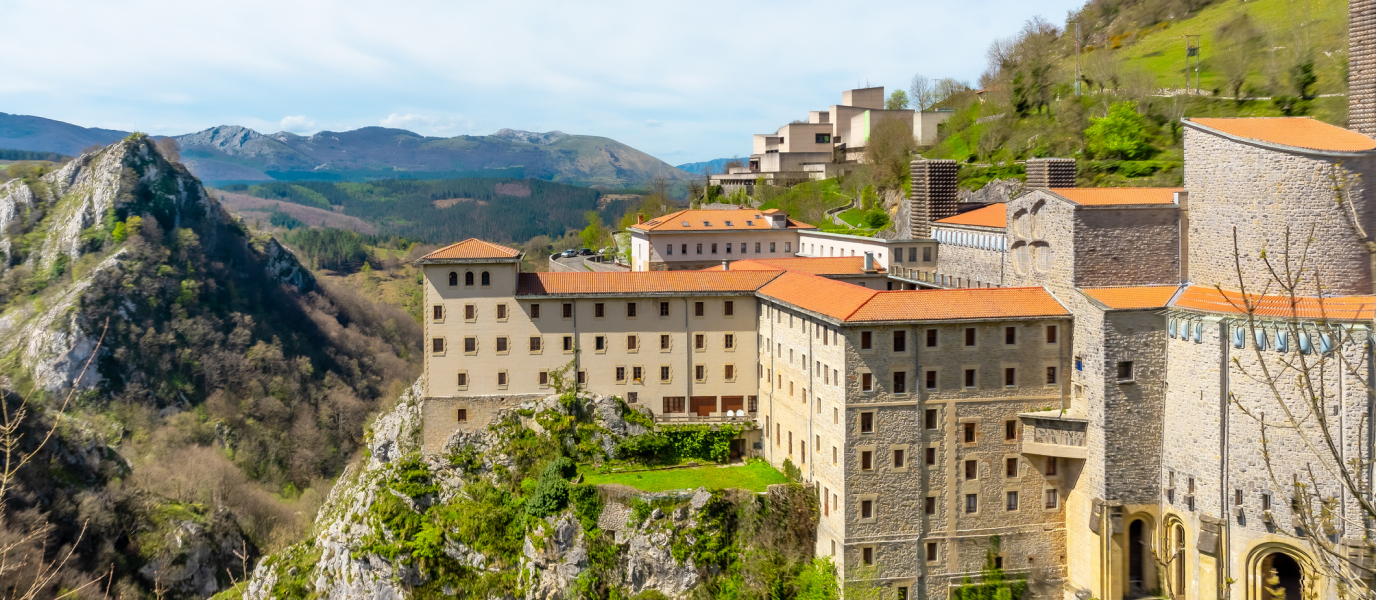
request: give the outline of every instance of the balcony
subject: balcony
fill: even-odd
[[[655,423],[660,424],[737,424],[751,428],[758,426],[756,422],[757,413],[745,413],[745,416],[728,416],[723,412],[704,415],[700,415],[692,413],[682,413],[672,414],[660,413],[655,415]]]
[[[1084,460],[1087,456],[1087,418],[1060,410],[1048,410],[1036,412],[1019,414],[1023,427],[1022,453],[1026,454]]]

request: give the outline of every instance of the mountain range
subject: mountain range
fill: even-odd
[[[183,161],[197,177],[210,184],[279,180],[355,181],[396,178],[429,179],[468,177],[504,177],[533,178],[587,185],[622,187],[661,178],[671,180],[690,179],[692,175],[627,145],[605,137],[566,134],[557,130],[543,133],[504,129],[487,136],[431,137],[400,129],[368,127],[342,132],[323,131],[306,136],[285,132],[265,134],[238,125],[224,125],[189,134],[172,136],[181,145]],[[35,116],[0,113],[0,148],[54,152],[74,156],[90,146],[107,144],[127,136],[129,132],[85,127]]]
[[[701,176],[706,174],[709,168],[712,173],[720,174],[726,171],[726,163],[733,161],[740,161],[745,162],[746,159],[736,158],[719,158],[707,161],[688,163],[677,165],[676,168],[692,174]]]

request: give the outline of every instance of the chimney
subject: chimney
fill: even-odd
[[[1026,180],[1025,187],[1029,189],[1044,188],[1068,188],[1075,187],[1076,181],[1076,163],[1074,159],[1066,158],[1034,158],[1026,161]]]
[[[729,261],[723,260],[722,263],[722,270],[724,271],[728,271],[730,270]]]
[[[872,273],[876,272],[874,260],[874,256],[872,252],[866,252],[864,255],[864,265],[863,270],[867,273]]]
[[[926,239],[931,237],[931,222],[956,214],[958,164],[952,160],[918,160],[910,163],[911,194],[909,201],[909,237],[915,239]]]
[[[644,216],[643,213],[637,213],[636,222],[638,224],[643,224],[644,220]]]
[[[1349,53],[1348,57],[1349,79],[1349,128],[1365,135],[1376,137],[1376,0],[1349,0]]]

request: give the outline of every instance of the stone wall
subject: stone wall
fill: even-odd
[[[1349,0],[1349,87],[1349,128],[1376,138],[1376,0]]]
[[[975,282],[997,285],[1003,285],[1006,253],[1003,248],[1005,233],[1001,230],[986,228],[968,228],[940,227],[938,235],[949,240],[940,242],[936,270],[943,275],[962,279],[963,287],[976,287]],[[963,243],[954,238],[961,234],[980,236],[972,243]],[[981,238],[994,237],[992,245]]]
[[[1145,205],[1129,207],[1097,207],[1081,206],[1075,212],[1074,235],[1074,283],[1080,287],[1129,286],[1159,284],[1175,284],[1180,281],[1179,262],[1179,209],[1174,205]]]
[[[1327,157],[1316,154],[1283,151],[1234,140],[1187,125],[1185,132],[1185,185],[1190,193],[1189,272],[1192,283],[1238,290],[1239,280],[1233,254],[1235,229],[1241,253],[1242,281],[1249,290],[1260,290],[1273,280],[1267,266],[1259,257],[1264,247],[1272,265],[1284,272],[1288,229],[1291,264],[1299,264],[1306,239],[1313,238],[1307,252],[1305,280],[1311,282],[1300,290],[1301,295],[1318,295],[1313,282],[1318,278],[1328,294],[1372,294],[1371,260],[1349,221],[1350,213],[1340,210],[1333,193],[1334,175],[1342,175],[1359,222],[1367,232],[1376,231],[1376,211],[1363,183],[1376,179],[1376,158]]]
[[[1160,469],[1164,400],[1167,384],[1165,319],[1157,310],[1147,311],[1111,311],[1104,316],[1102,367],[1104,408],[1103,428],[1105,472],[1104,498],[1126,504],[1155,504],[1160,496]],[[1117,378],[1118,363],[1132,361],[1132,379],[1123,381]]]
[[[457,431],[480,431],[486,429],[500,409],[518,407],[522,402],[544,399],[549,394],[528,394],[526,395],[497,396],[445,397],[425,397],[423,405],[422,452],[428,455],[441,453],[450,436]],[[458,422],[458,411],[461,409],[465,410],[466,422]]]

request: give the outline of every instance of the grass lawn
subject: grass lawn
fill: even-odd
[[[625,473],[602,474],[584,471],[585,483],[594,484],[623,484],[648,492],[654,492],[704,487],[710,489],[738,488],[762,493],[768,485],[787,482],[784,475],[765,462],[754,462],[746,465],[728,467],[708,466],[693,468]]]
[[[838,215],[840,219],[854,227],[863,227],[861,220],[869,211],[857,208],[852,208],[842,212]]]

